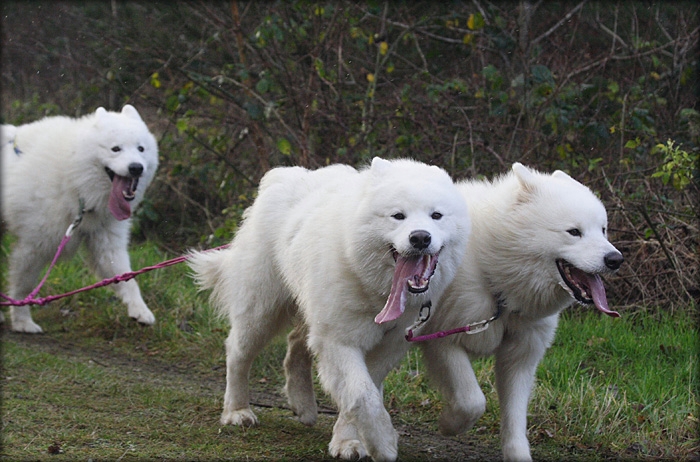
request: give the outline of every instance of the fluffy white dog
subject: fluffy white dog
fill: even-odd
[[[561,171],[548,175],[536,172],[516,163],[511,173],[492,182],[470,181],[457,185],[469,207],[473,227],[464,261],[426,325],[420,329],[421,334],[452,329],[499,315],[485,331],[471,335],[461,334],[422,343],[427,369],[444,396],[444,409],[438,425],[444,434],[453,435],[469,429],[485,411],[486,400],[478,384],[470,362],[471,358],[495,354],[496,386],[500,403],[503,456],[507,460],[531,460],[526,431],[526,413],[536,369],[554,337],[560,312],[573,303],[592,304],[607,315],[618,316],[616,312],[609,310],[601,275],[615,272],[623,262],[622,254],[607,240],[607,216],[603,204],[590,190]]]
[[[314,424],[317,412],[311,380],[311,353],[316,357],[320,381],[340,408],[329,449],[333,456],[349,459],[370,455],[374,460],[395,460],[398,452],[397,434],[382,401],[382,381],[407,351],[403,330],[414,320],[423,302],[437,299],[452,278],[466,248],[469,220],[465,203],[449,176],[441,169],[409,160],[386,161],[375,157],[370,168],[359,171],[340,164],[312,171],[296,167],[272,169],[262,180],[257,199],[245,214],[245,219],[228,250],[193,254],[190,263],[202,288],[213,289],[212,302],[219,311],[230,318],[231,330],[227,342],[227,381],[222,424],[253,425],[258,421],[249,404],[248,376],[253,359],[272,338],[293,324],[285,366],[288,377],[286,390],[290,404],[302,423]]]
[[[158,162],[157,142],[134,107],[126,104],[120,112],[109,112],[101,107],[94,113],[79,119],[59,116],[45,118],[27,125],[2,127],[2,215],[4,224],[17,238],[11,251],[9,269],[9,297],[23,300],[35,286],[42,269],[51,260],[67,228],[83,208],[83,220],[64,251],[65,257],[74,254],[81,242],[85,243],[96,273],[102,279],[132,270],[127,250],[132,209],[142,200],[144,192],[154,176]],[[114,286],[116,293],[128,306],[128,315],[143,324],[154,324],[155,318],[142,299],[137,283],[131,280]],[[43,329],[32,320],[29,306],[13,306],[11,310],[12,331],[39,334]]]

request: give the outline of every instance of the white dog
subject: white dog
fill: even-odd
[[[600,275],[616,271],[624,261],[622,255],[607,239],[607,220],[605,207],[590,190],[561,171],[548,175],[536,172],[516,163],[511,173],[490,183],[477,181],[460,183],[459,188],[468,205],[473,226],[464,261],[428,322],[420,330],[420,334],[444,331],[497,316],[485,331],[471,335],[461,334],[422,343],[425,360],[429,373],[444,396],[444,409],[438,424],[443,434],[452,435],[468,430],[485,411],[486,401],[471,366],[471,358],[494,354],[496,359],[496,384],[501,410],[501,434],[504,459],[509,460],[531,460],[526,431],[526,412],[537,366],[553,340],[560,312],[572,303],[593,304],[602,312],[615,317],[619,314],[608,309],[604,288]]]
[[[42,269],[52,258],[66,230],[83,208],[83,220],[64,251],[65,257],[74,254],[81,241],[85,242],[98,277],[108,278],[131,270],[127,247],[129,239],[131,211],[141,200],[156,171],[158,160],[157,142],[134,107],[126,104],[120,113],[99,109],[94,113],[79,119],[58,116],[45,118],[27,125],[2,127],[2,216],[5,227],[18,238],[11,251],[9,269],[9,297],[23,300],[35,286]],[[144,324],[154,324],[155,318],[142,299],[137,283],[131,280],[114,286],[116,293],[128,306],[129,316]],[[43,329],[32,320],[29,306],[13,306],[11,310],[12,331],[39,334]]]
[[[285,367],[288,377],[286,391],[291,406],[303,424],[314,424],[317,410],[312,387],[310,353],[316,356],[320,381],[340,408],[329,450],[333,456],[349,459],[370,455],[374,460],[394,460],[397,456],[397,436],[382,400],[382,380],[408,350],[403,330],[414,320],[422,303],[437,299],[452,278],[466,247],[469,225],[466,206],[450,177],[441,169],[409,160],[386,161],[375,157],[370,168],[359,171],[340,164],[312,171],[296,167],[272,169],[262,180],[257,199],[249,209],[229,249],[207,253],[194,253],[190,262],[200,286],[212,290],[212,302],[221,313],[230,317],[231,329],[227,342],[227,379],[222,424],[253,425],[258,421],[249,404],[248,376],[252,361],[271,339],[293,323],[296,327],[290,334]]]

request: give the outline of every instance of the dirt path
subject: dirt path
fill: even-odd
[[[2,342],[11,342],[60,357],[80,361],[91,361],[131,381],[157,385],[167,384],[195,389],[200,393],[223,399],[224,382],[221,371],[201,372],[193,372],[187,365],[171,364],[152,357],[127,357],[105,349],[93,349],[88,351],[64,340],[59,341],[48,335],[27,335],[10,333],[6,329],[2,335]],[[482,461],[501,460],[497,437],[493,438],[493,447],[485,447],[468,435],[452,438],[442,437],[428,423],[424,426],[395,423],[400,436],[399,447],[401,460],[417,461],[430,460],[478,460]],[[287,409],[285,398],[280,394],[265,388],[264,385],[252,383],[251,395],[254,407]],[[336,418],[333,409],[322,407],[319,424],[330,427]]]

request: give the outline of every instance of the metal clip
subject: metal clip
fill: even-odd
[[[469,325],[469,329],[464,332],[467,334],[476,334],[484,331],[488,328],[490,323],[497,319],[500,315],[500,309],[497,313],[488,319],[477,322]]]
[[[83,218],[85,212],[85,208],[84,199],[80,198],[79,201],[79,212],[75,219],[67,229],[65,235],[66,237],[70,237],[77,226],[79,226]]]
[[[419,328],[429,320],[431,313],[431,309],[432,303],[429,299],[421,306],[416,322],[407,328],[406,331],[412,331]]]

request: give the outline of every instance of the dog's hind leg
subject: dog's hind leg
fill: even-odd
[[[313,388],[313,377],[312,373],[313,363],[312,355],[307,346],[307,330],[305,325],[300,321],[287,337],[288,343],[286,356],[284,360],[284,367],[286,378],[286,383],[284,389],[290,406],[293,412],[298,416],[298,420],[304,424],[310,426],[316,424],[317,414],[317,405]]]
[[[110,229],[91,233],[86,236],[86,243],[95,271],[100,278],[108,278],[131,271],[130,258],[127,250],[128,242],[128,225],[121,222],[116,225],[126,227],[118,230]],[[113,285],[114,290],[119,298],[127,305],[129,317],[144,325],[151,325],[155,323],[155,317],[149,309],[143,299],[137,282],[133,279]]]
[[[226,425],[253,426],[258,424],[258,419],[250,407],[249,376],[253,362],[263,348],[285,327],[289,325],[289,319],[284,309],[276,310],[266,310],[264,305],[251,304],[240,309],[233,309],[229,311],[238,313],[235,317],[231,316],[231,330],[225,343],[226,347],[226,363],[227,369],[223,411],[221,417],[221,424]]]

